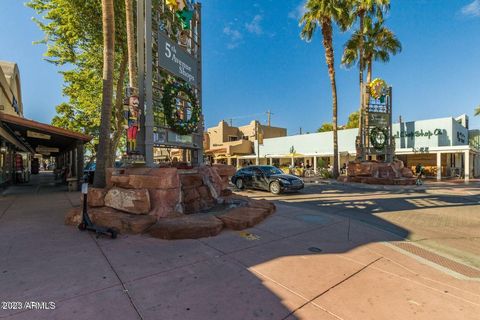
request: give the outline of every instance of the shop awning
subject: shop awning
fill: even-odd
[[[0,121],[1,121],[5,131],[9,131],[10,135],[16,138],[18,143],[27,148],[29,152],[51,155],[55,155],[66,149],[69,149],[78,142],[86,143],[92,139],[92,137],[87,135],[75,132],[35,121],[12,115],[0,113]]]

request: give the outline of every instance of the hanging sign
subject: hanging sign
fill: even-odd
[[[38,146],[35,151],[41,154],[46,153],[57,153],[59,152],[59,148],[49,147],[42,146]]]
[[[52,136],[45,134],[33,131],[27,130],[27,137],[35,138],[39,139],[50,140]]]
[[[197,62],[193,57],[177,44],[171,40],[161,31],[159,31],[159,37],[158,41],[159,51],[159,62],[161,67],[174,75],[183,79],[194,86],[198,86],[199,79],[198,78]]]

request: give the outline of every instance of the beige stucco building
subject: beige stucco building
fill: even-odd
[[[259,140],[270,138],[283,137],[287,135],[287,129],[260,124],[258,120],[253,120],[248,125],[237,127],[229,125],[226,121],[222,121],[215,127],[208,128],[204,135],[204,147],[206,159],[212,163],[223,163],[230,164],[235,166],[239,166],[238,157],[254,153],[254,142],[258,136]]]

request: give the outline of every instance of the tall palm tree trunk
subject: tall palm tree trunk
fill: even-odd
[[[339,168],[338,145],[338,131],[337,108],[337,94],[335,74],[334,61],[333,39],[332,36],[333,33],[332,28],[332,24],[330,19],[323,19],[321,28],[323,37],[323,43],[325,50],[325,55],[329,73],[331,85],[332,95],[333,124],[333,139],[334,153],[333,174],[334,178],[337,178],[339,174]]]
[[[115,157],[121,137],[125,134],[124,126],[125,120],[124,116],[123,101],[123,94],[125,78],[126,78],[128,59],[128,55],[126,51],[122,52],[122,57],[118,73],[118,77],[115,92],[115,103],[114,108],[115,124],[114,128],[116,129],[111,140],[109,165],[113,166],[115,161]]]
[[[126,24],[127,38],[128,58],[129,80],[129,87],[136,87],[136,77],[137,73],[136,64],[135,31],[134,27],[133,4],[134,0],[125,0],[126,14]]]
[[[370,83],[372,80],[372,58],[369,58],[367,62],[367,80],[366,78],[367,83]]]
[[[364,11],[359,11],[359,26],[361,34],[359,45],[360,50],[359,51],[359,73],[360,95],[359,118],[359,135],[360,141],[359,139],[361,154],[357,154],[357,158],[359,157],[362,161],[365,160],[365,149],[364,151],[365,143],[363,134],[364,128],[364,119],[363,106],[364,102],[363,91],[363,71],[364,67],[363,54],[363,44],[364,22],[364,15],[365,15]]]
[[[94,177],[94,186],[98,188],[105,188],[106,180],[106,168],[110,152],[110,142],[111,122],[112,110],[113,90],[114,68],[115,34],[114,7],[113,0],[102,0],[102,12],[103,34],[104,49],[103,50],[103,82],[102,103],[100,129],[96,169]]]

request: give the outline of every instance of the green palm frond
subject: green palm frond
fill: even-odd
[[[480,104],[477,108],[476,106],[475,112],[475,116],[476,116],[480,115]]]
[[[342,65],[348,68],[358,64],[360,50],[363,50],[363,55],[366,61],[373,61],[388,62],[391,55],[395,55],[403,50],[400,42],[393,32],[384,25],[384,20],[371,15],[367,15],[364,20],[363,41],[362,40],[362,32],[358,30],[354,32],[349,40],[345,43],[342,61]]]

